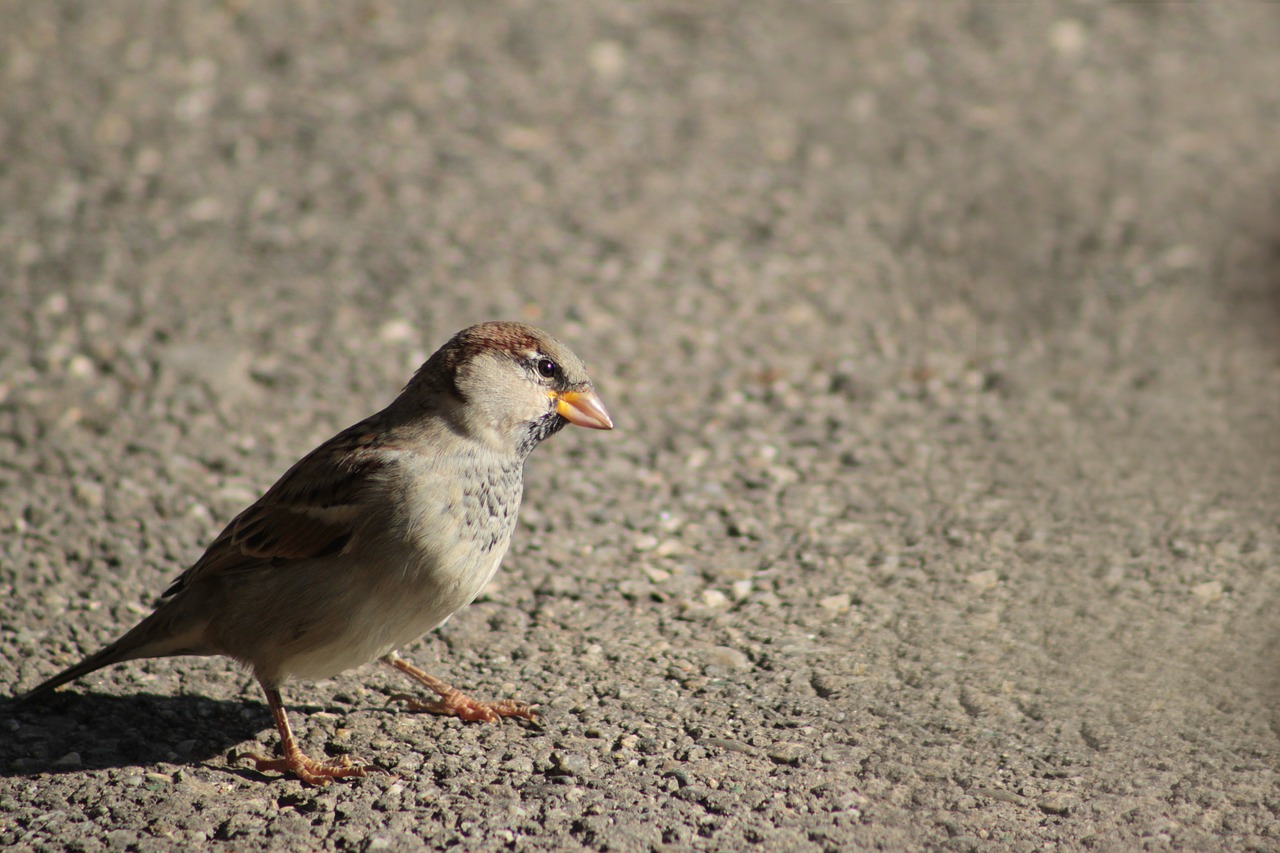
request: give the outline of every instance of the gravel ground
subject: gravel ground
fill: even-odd
[[[386,706],[404,682],[378,666],[285,691],[304,749],[363,757],[394,773],[321,789],[254,771],[233,753],[277,742],[257,685],[222,658],[138,662],[107,669],[30,710],[0,705],[0,846],[18,850],[322,849],[615,850],[1280,849],[1280,534],[1274,509],[1280,494],[1280,7],[1264,3],[696,2],[176,3],[5,1],[0,66],[0,678],[16,693],[121,633],[239,510],[312,445],[387,402],[423,357],[459,328],[486,318],[526,319],[554,331],[585,358],[619,427],[609,435],[566,430],[533,455],[518,538],[493,588],[408,656],[473,693],[541,703],[541,724],[470,725]]]

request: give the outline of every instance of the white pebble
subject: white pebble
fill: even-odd
[[[414,329],[411,323],[401,317],[386,322],[378,330],[378,339],[388,343],[397,343],[407,341],[414,337]]]
[[[1072,19],[1062,19],[1055,22],[1051,27],[1049,33],[1049,41],[1054,50],[1061,56],[1069,59],[1077,57],[1084,51],[1087,43],[1087,32],[1082,22]]]
[[[1194,596],[1204,603],[1208,603],[1216,601],[1222,598],[1223,594],[1223,586],[1221,582],[1216,580],[1203,583],[1193,587],[1191,591]]]
[[[979,590],[987,590],[995,588],[999,582],[999,573],[995,570],[986,570],[974,573],[966,577],[966,581]]]
[[[851,608],[852,600],[851,596],[847,592],[822,598],[818,603],[821,608],[837,613],[842,613],[846,612]]]
[[[747,655],[738,649],[726,646],[717,646],[710,649],[707,654],[707,665],[739,670],[750,669],[752,665]]]
[[[717,590],[709,589],[702,592],[702,600],[704,605],[709,608],[722,608],[727,606],[729,602],[727,595]]]
[[[588,62],[594,72],[601,78],[607,80],[616,79],[625,69],[627,61],[625,49],[620,43],[610,40],[603,40],[592,45],[588,57]]]

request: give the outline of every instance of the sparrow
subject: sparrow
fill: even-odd
[[[516,322],[487,322],[460,331],[427,360],[388,407],[330,438],[296,463],[254,503],[235,517],[197,560],[167,588],[153,612],[116,641],[19,697],[23,703],[101,668],[128,660],[186,655],[225,655],[250,670],[263,690],[280,737],[282,758],[246,753],[260,772],[288,772],[315,786],[379,769],[350,759],[316,760],[303,753],[294,737],[280,692],[286,681],[326,679],[376,659],[406,674],[436,695],[431,701],[397,695],[409,708],[490,723],[504,717],[536,718],[533,706],[513,700],[486,702],[473,699],[401,658],[396,650],[422,637],[471,602],[491,580],[510,544],[522,495],[524,462],[533,448],[568,424],[605,431],[614,427],[580,360],[568,347],[544,331]]]

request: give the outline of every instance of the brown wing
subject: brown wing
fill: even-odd
[[[377,432],[365,421],[333,437],[296,463],[258,500],[233,519],[198,560],[173,583],[163,595],[172,596],[202,576],[282,565],[290,561],[320,557],[342,552],[351,542],[368,491],[365,486],[373,474],[390,464],[388,455],[377,444]]]

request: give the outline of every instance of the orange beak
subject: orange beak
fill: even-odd
[[[573,424],[584,428],[612,430],[613,423],[608,413],[592,389],[583,391],[565,391],[553,395],[556,400],[556,412]]]

